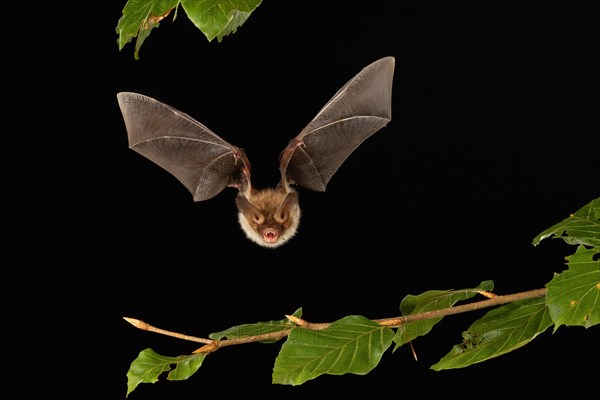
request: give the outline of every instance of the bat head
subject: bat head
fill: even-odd
[[[248,239],[263,247],[274,248],[282,245],[295,235],[300,221],[300,211],[297,192],[270,188],[251,192],[247,197],[242,191],[235,200],[238,208],[238,219],[241,227]]]

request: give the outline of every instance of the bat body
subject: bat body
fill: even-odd
[[[391,119],[391,104],[394,57],[384,57],[365,67],[341,88],[300,133],[292,139],[279,156],[280,181],[274,188],[258,189],[252,186],[250,162],[243,150],[227,142],[190,116],[152,98],[132,92],[123,92],[116,94],[128,134],[129,147],[168,171],[192,193],[194,201],[203,201],[214,197],[226,187],[238,189],[236,200],[239,223],[248,239],[264,247],[275,248],[286,242],[296,234],[301,214],[296,186],[315,191],[325,191],[328,182],[351,153],[365,140],[386,125]]]

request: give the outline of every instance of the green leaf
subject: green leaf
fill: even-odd
[[[553,323],[545,303],[545,298],[537,298],[518,301],[502,306],[490,311],[481,318],[473,323],[463,335],[463,343],[454,346],[452,350],[430,369],[438,371],[446,369],[461,368],[491,359],[522,347],[548,328]]]
[[[377,366],[383,354],[391,344],[394,334],[392,329],[383,326],[362,316],[348,316],[332,323],[327,329],[317,331],[301,328],[294,328],[283,345],[274,365],[273,376],[273,383],[282,384],[298,385],[324,374],[339,375],[350,373],[362,375],[367,373]]]
[[[546,304],[549,309],[550,315],[555,323],[554,332],[560,325],[590,327],[600,322],[600,260],[593,260],[600,254],[600,250],[594,249],[588,249],[581,245],[577,249],[576,253],[566,258],[568,262],[568,269],[557,275],[547,284]]]
[[[174,357],[168,357],[160,355],[151,349],[145,349],[139,353],[138,357],[133,361],[127,374],[128,381],[126,397],[141,383],[155,383],[160,375],[164,372],[170,371],[173,364],[177,367],[167,375],[167,380],[183,380],[187,379],[197,371],[202,363],[207,354],[197,354]]]
[[[228,329],[210,334],[209,338],[216,340],[220,340],[224,338],[230,339],[272,333],[292,328],[297,326],[287,318],[282,320],[276,321],[262,322],[251,324],[245,324],[228,328]],[[301,319],[302,313],[302,308],[298,308],[292,315]],[[272,340],[260,341],[266,343],[272,343],[280,339],[276,339]]]
[[[489,291],[493,290],[493,281],[482,281],[479,286],[475,288],[458,290],[436,290],[428,291],[420,295],[407,295],[401,302],[400,309],[403,316],[437,310],[450,307],[459,301],[468,299],[474,296],[480,291],[484,290]],[[394,340],[395,344],[394,352],[398,348],[420,336],[427,334],[433,327],[437,323],[443,318],[441,317],[437,318],[412,322],[404,324],[397,328]]]
[[[159,26],[159,22],[171,13],[171,11],[177,7],[181,0],[129,0],[123,9],[122,15],[117,24],[116,31],[118,36],[117,43],[120,50],[135,37],[139,37],[136,42],[134,56],[136,60],[139,59],[139,50],[152,29]]]
[[[210,43],[216,36],[218,42],[222,42],[223,37],[235,32],[249,17],[252,12],[261,4],[262,0],[229,0],[225,1],[221,0],[182,0],[181,3],[189,18],[197,28],[199,28],[204,34]]]
[[[537,246],[542,240],[552,236],[563,239],[567,243],[573,245],[577,245],[581,244],[589,246],[600,247],[600,198],[596,198],[576,212],[553,226],[545,230],[535,237],[532,245]]]
[[[194,24],[206,37],[210,42],[216,37],[220,43],[223,37],[235,32],[249,17],[252,12],[261,4],[262,0],[128,0],[124,7],[116,28],[119,51],[133,39],[137,37],[134,54],[135,60],[139,59],[139,50],[153,28],[158,27],[161,20],[168,16],[175,8],[174,18],[175,20],[177,8],[180,3],[188,17]]]

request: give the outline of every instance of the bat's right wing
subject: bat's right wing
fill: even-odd
[[[365,140],[387,124],[391,119],[391,107],[392,85],[395,61],[393,57],[384,57],[365,67],[341,88],[302,131],[290,143],[280,154],[280,168],[282,181],[286,186],[289,181],[308,189],[318,191],[325,191],[327,183],[350,154]]]
[[[134,92],[121,92],[116,95],[128,133],[129,147],[152,161],[172,174],[192,193],[194,201],[200,201],[212,198],[229,185],[243,191],[250,187],[250,165],[242,149],[236,147],[225,141],[206,127],[186,114],[152,98]]]

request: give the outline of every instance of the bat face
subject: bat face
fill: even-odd
[[[290,239],[296,234],[300,219],[300,210],[297,191],[287,191],[281,188],[253,191],[248,197],[240,193],[236,199],[238,210],[238,221],[247,238],[261,246],[269,248],[279,247]]]
[[[122,92],[116,95],[126,126],[130,148],[165,169],[181,182],[192,194],[194,201],[209,200],[227,187],[238,189],[236,201],[239,223],[248,238],[260,246],[274,248],[283,245],[296,234],[301,215],[297,194],[292,185],[315,191],[324,191],[329,181],[354,150],[364,141],[391,121],[391,103],[393,74],[395,62],[394,57],[384,57],[368,65],[341,87],[301,132],[291,139],[279,156],[280,181],[275,188],[257,190],[251,185],[250,163],[243,150],[229,143],[196,120],[166,104],[138,93]]]

